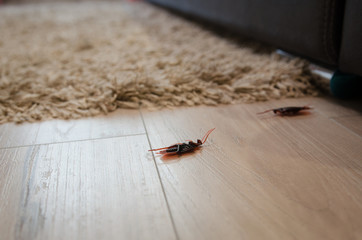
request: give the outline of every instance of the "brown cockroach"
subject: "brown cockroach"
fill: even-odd
[[[188,143],[179,143],[172,145],[171,146],[162,148],[148,150],[151,151],[159,151],[158,154],[166,155],[169,154],[181,154],[193,151],[198,148],[202,146],[201,145],[205,143],[207,139],[210,134],[215,128],[211,129],[210,129],[201,140],[199,138],[196,143],[188,139]]]
[[[305,110],[309,110],[313,108],[309,106],[304,106],[300,107],[290,106],[291,107],[286,107],[271,109],[262,112],[256,113],[259,114],[263,114],[268,112],[273,111],[273,113],[281,116],[293,116],[299,114],[300,111]]]

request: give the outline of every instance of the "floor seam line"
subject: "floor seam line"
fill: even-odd
[[[353,135],[358,136],[356,137],[362,138],[362,136],[352,130],[343,124],[339,122],[334,118],[330,118],[331,121],[335,123],[333,124],[335,124],[345,129],[345,130]]]
[[[24,145],[16,146],[4,147],[0,147],[0,150],[12,149],[16,148],[29,147],[43,145],[51,145],[67,143],[91,141],[98,140],[112,139],[117,138],[130,137],[137,136],[146,135],[146,133],[139,133],[137,134],[132,134],[116,136],[104,137],[95,138],[83,139],[73,140],[57,142],[50,142],[39,143]]]
[[[163,182],[162,181],[159,169],[157,165],[155,157],[153,152],[152,151],[152,156],[156,170],[159,180],[164,197],[167,206],[167,210],[168,210],[171,222],[175,235],[176,239],[178,240],[180,239],[178,234],[176,226],[170,207],[169,203],[164,186]],[[147,129],[144,119],[141,109],[139,109],[140,114],[141,118],[144,128],[149,145],[150,149],[152,149],[151,141],[150,140]]]

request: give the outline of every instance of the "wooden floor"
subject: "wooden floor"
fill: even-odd
[[[209,107],[180,108],[172,110],[153,111],[121,110],[107,116],[69,121],[57,120],[39,123],[18,125],[8,124],[0,125],[0,239],[209,239],[362,239],[362,107],[361,102],[340,102],[325,98],[304,98],[249,104]],[[201,150],[194,153],[172,158],[164,158],[152,154],[148,149],[162,147],[189,139],[202,138],[206,131],[216,127]],[[311,104],[314,108],[311,113],[293,117],[275,117],[272,113],[261,115],[255,114],[268,108]]]

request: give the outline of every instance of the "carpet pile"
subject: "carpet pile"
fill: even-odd
[[[149,4],[140,2],[84,2],[80,3],[65,3],[7,6],[0,8],[0,123],[11,122],[29,122],[55,118],[71,119],[111,112],[119,108],[159,108],[181,106],[229,104],[241,102],[251,102],[290,97],[314,96],[320,92],[315,85],[318,78],[311,73],[306,61],[299,59],[289,59],[265,49],[262,45],[248,41],[236,40],[231,37],[223,37],[204,27]]]

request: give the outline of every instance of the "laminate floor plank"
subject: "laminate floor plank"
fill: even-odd
[[[160,148],[189,139],[194,140],[201,139],[207,130],[216,127],[203,147],[196,152],[179,156],[162,157],[155,154],[157,164],[180,239],[359,239],[362,234],[362,157],[362,139],[335,122],[319,109],[295,117],[277,117],[271,113],[260,115],[255,114],[278,104],[286,105],[289,101],[282,100],[263,103],[212,107],[181,108],[156,112],[142,111],[152,148]],[[307,99],[294,100],[294,104],[303,105]],[[315,100],[316,106],[325,104]]]
[[[24,178],[26,174],[25,162],[31,152],[30,149],[24,148],[17,149],[0,150],[0,239],[15,239],[16,232],[18,227],[21,223],[21,220],[16,216],[19,216],[20,212],[19,204],[22,198],[25,198],[24,186],[23,184],[28,180]]]
[[[142,111],[143,121],[138,110],[121,110],[108,115],[85,119],[65,121],[57,120],[31,124],[0,124],[0,239],[198,239],[359,239],[362,234],[362,142],[360,132],[360,113],[356,104],[346,108],[347,103],[321,98],[303,98],[278,100],[249,104],[209,107],[178,108],[173,110],[151,111]],[[154,156],[148,149],[168,146],[174,143],[201,138],[212,127],[217,127],[202,148],[194,153],[171,157]],[[294,117],[279,117],[269,113],[261,115],[256,114],[270,108],[311,104],[315,109]],[[143,120],[147,128],[145,132]]]
[[[1,195],[0,208],[0,225],[1,239],[172,239],[176,237],[162,188],[152,156],[147,155],[148,143],[146,135],[42,145],[28,147],[5,149],[0,150],[0,191]]]
[[[29,123],[17,124],[9,123],[0,125],[0,148],[26,146],[38,144],[42,144],[73,141],[93,139],[115,137],[131,135],[143,134],[145,133],[141,118],[138,110],[118,110],[107,115],[103,115],[91,118],[84,118],[76,120],[53,120],[36,123]]]
[[[358,116],[344,117],[333,118],[334,120],[347,128],[356,134],[362,137],[362,115]]]

